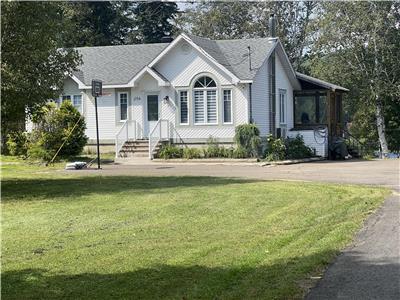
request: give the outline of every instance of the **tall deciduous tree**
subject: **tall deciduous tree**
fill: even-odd
[[[170,2],[153,1],[151,2],[142,2],[138,4],[132,9],[134,20],[134,27],[130,34],[130,40],[135,43],[152,43],[161,42],[163,37],[168,35],[172,36],[176,30],[174,23],[174,21],[179,11],[176,3]]]
[[[238,38],[261,37],[269,36],[269,26],[268,21],[271,14],[275,14],[278,20],[277,35],[281,40],[288,54],[289,58],[296,67],[300,67],[306,51],[309,47],[308,42],[307,35],[312,17],[318,3],[309,1],[294,2],[286,1],[279,1],[277,2],[203,2],[187,9],[186,14],[179,19],[181,30],[190,32],[197,35],[214,39],[233,39]]]
[[[8,132],[19,129],[24,126],[25,113],[30,113],[50,99],[57,95],[57,88],[61,87],[66,74],[75,68],[80,60],[77,52],[70,49],[61,50],[61,37],[64,33],[66,27],[63,20],[63,10],[58,2],[6,2],[2,1],[1,6],[2,15],[1,22],[1,46],[2,54],[1,75],[2,79],[1,90],[2,95],[1,108],[1,129],[3,140]]]
[[[113,2],[109,1],[92,1],[88,2],[64,2],[65,17],[69,20],[69,29],[64,36],[64,46],[69,47],[94,46],[116,45],[126,43],[128,32],[133,28],[132,8],[135,3],[118,1]]]
[[[315,58],[309,66],[315,75],[341,83],[345,82],[352,88],[352,93],[349,98],[355,108],[354,115],[361,114],[369,115],[373,110],[375,119],[375,126],[382,152],[385,154],[389,152],[386,134],[386,126],[391,122],[385,121],[385,112],[391,112],[398,107],[400,95],[400,2],[371,2],[333,3],[325,2],[316,24],[317,32],[317,39],[313,51]],[[362,126],[362,121],[357,124]]]

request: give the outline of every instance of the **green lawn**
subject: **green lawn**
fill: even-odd
[[[77,172],[68,176],[56,170],[59,164],[50,168],[40,167],[6,159],[2,167],[2,299],[159,299],[196,299],[289,299],[302,297],[306,287],[310,285],[310,276],[320,275],[323,269],[345,245],[349,243],[367,215],[376,209],[382,202],[387,190],[367,187],[291,182],[268,182],[206,177],[131,177],[127,176],[105,177],[98,176],[78,177]]]

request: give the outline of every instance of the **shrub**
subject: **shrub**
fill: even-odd
[[[68,101],[61,103],[61,105],[58,109],[54,103],[47,103],[33,118],[35,123],[35,127],[32,133],[32,143],[28,152],[29,157],[46,160],[50,160],[58,150],[63,143],[65,143],[58,154],[58,157],[65,157],[79,155],[82,151],[87,142],[88,139],[85,134],[86,123],[84,119],[72,104]]]
[[[7,139],[6,143],[7,149],[9,154],[13,156],[26,156],[28,151],[29,143],[29,134],[25,132],[15,132],[7,135]]]
[[[217,140],[210,136],[207,141],[207,146],[205,150],[204,148],[204,154],[206,158],[211,158],[220,157],[220,148],[218,143]]]
[[[285,142],[286,146],[286,158],[291,159],[295,159],[308,158],[313,156],[314,154],[312,149],[304,144],[304,140],[303,140],[302,136],[298,135],[294,138],[287,138]]]
[[[197,148],[184,148],[183,151],[183,158],[188,159],[201,158],[202,156],[202,150]]]
[[[286,155],[286,146],[284,140],[280,138],[274,138],[271,134],[267,139],[267,147],[265,155],[266,160],[271,161],[281,160],[285,159]]]
[[[234,139],[237,145],[237,150],[239,147],[241,152],[245,151],[247,157],[258,157],[259,155],[261,143],[260,132],[256,125],[252,124],[244,124],[236,127],[235,130],[235,135]]]
[[[248,151],[245,149],[239,146],[237,148],[232,151],[232,158],[240,159],[243,158],[247,158],[248,156]]]
[[[163,159],[180,158],[182,158],[183,154],[183,149],[175,146],[169,145],[163,145],[160,150],[158,154],[159,157]]]
[[[234,158],[234,153],[235,149],[232,147],[228,148],[220,147],[219,150],[219,157],[226,158]]]

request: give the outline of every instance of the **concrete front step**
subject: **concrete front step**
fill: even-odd
[[[118,157],[127,158],[138,157],[142,158],[143,157],[148,157],[149,155],[149,144],[148,140],[129,140],[125,142],[120,151]],[[153,152],[153,153],[157,153],[159,150],[162,144],[158,144],[155,148]]]

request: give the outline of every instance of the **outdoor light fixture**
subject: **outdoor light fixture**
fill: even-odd
[[[168,95],[163,98],[164,103],[167,103],[169,100],[169,96]]]

